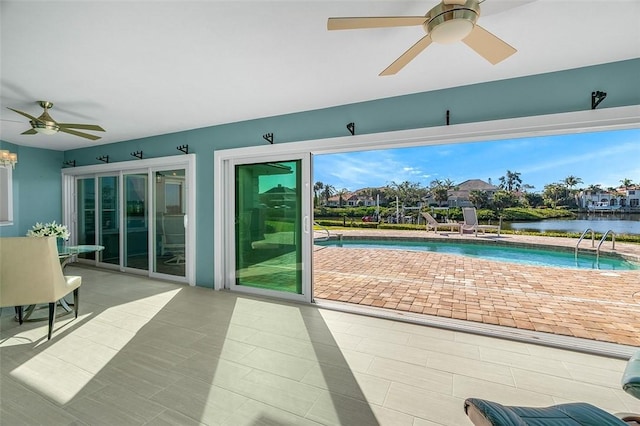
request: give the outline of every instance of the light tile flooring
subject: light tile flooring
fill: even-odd
[[[87,268],[69,266],[66,273],[83,275],[79,319],[59,319],[52,340],[46,341],[46,324],[33,322],[17,326],[10,309],[2,309],[0,343],[0,425],[317,425],[469,425],[463,410],[464,398],[474,396],[511,404],[542,406],[570,401],[587,401],[611,412],[640,412],[640,403],[619,389],[624,361],[343,312],[180,285]]]

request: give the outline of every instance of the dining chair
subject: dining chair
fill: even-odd
[[[19,323],[23,322],[23,306],[48,304],[48,339],[51,338],[58,301],[73,291],[74,297],[74,314],[77,319],[79,304],[79,296],[78,291],[82,280],[81,276],[64,276],[59,259],[55,237],[5,237],[0,239],[0,307],[15,307]]]

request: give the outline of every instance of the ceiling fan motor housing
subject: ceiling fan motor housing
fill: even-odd
[[[467,0],[464,5],[440,3],[429,11],[426,15],[427,20],[424,25],[424,29],[434,42],[445,44],[461,41],[471,32],[480,14],[480,8],[477,0]]]

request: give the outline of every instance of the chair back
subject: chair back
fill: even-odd
[[[469,226],[476,226],[478,223],[476,209],[473,207],[464,207],[462,208],[464,220],[464,225]]]
[[[162,219],[163,221],[163,231],[164,243],[168,246],[172,246],[173,248],[180,247],[184,247],[185,243],[185,235],[184,214],[179,214],[177,215],[164,215]]]
[[[427,212],[423,212],[422,215],[429,224],[434,225],[438,225],[439,223],[434,217]]]
[[[0,239],[0,307],[26,305],[42,303],[52,303],[62,298],[69,292],[58,255],[55,237],[5,237]]]

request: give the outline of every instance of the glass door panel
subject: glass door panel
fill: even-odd
[[[149,236],[147,199],[148,187],[148,175],[146,172],[135,174],[125,174],[123,178],[124,180],[124,203],[125,207],[124,230],[124,252],[125,254],[123,266],[136,269],[145,270],[149,270],[148,251],[148,240]]]
[[[76,202],[77,216],[77,229],[76,242],[80,245],[92,245],[96,244],[96,236],[95,232],[96,218],[95,182],[94,178],[77,179],[77,198]],[[86,259],[95,260],[95,252],[83,253],[78,255],[79,258]]]
[[[304,288],[303,275],[302,216],[301,159],[292,161],[235,165],[235,287],[246,287],[297,294],[303,294]]]
[[[164,170],[155,172],[154,194],[155,206],[154,225],[156,238],[155,243],[154,272],[176,276],[185,277],[186,253],[186,203],[185,170],[180,168],[175,170]]]
[[[100,260],[102,262],[116,265],[120,265],[120,221],[119,180],[119,176],[104,176],[98,178],[99,206],[99,217],[100,223],[98,244],[105,247],[104,251],[99,252]]]

